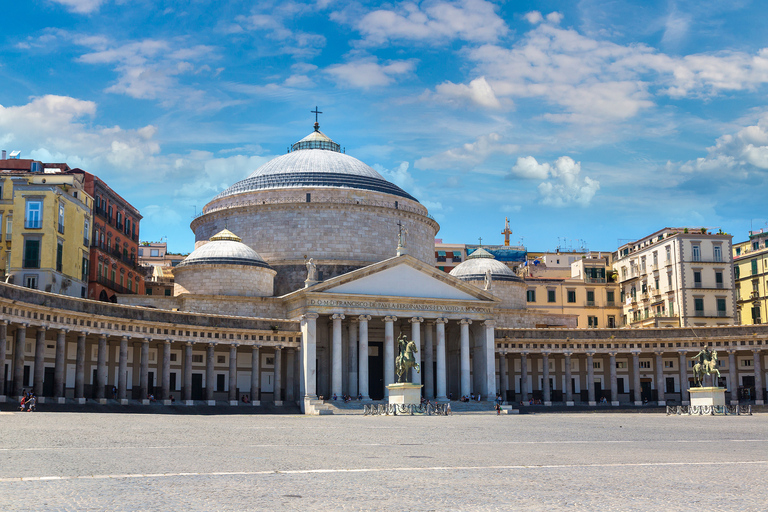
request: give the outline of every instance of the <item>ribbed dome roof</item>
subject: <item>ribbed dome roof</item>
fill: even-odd
[[[416,201],[411,195],[386,180],[374,169],[357,159],[341,152],[339,145],[322,133],[316,123],[315,131],[292,146],[292,151],[284,155],[274,158],[257,169],[247,178],[236,183],[218,195],[214,199],[257,190],[303,187],[349,188],[378,191],[395,195]]]
[[[463,280],[477,280],[484,279],[487,270],[491,271],[492,280],[509,281],[521,281],[521,279],[508,267],[503,263],[495,259],[493,255],[481,248],[478,248],[463,262],[450,271],[450,275]]]
[[[241,242],[241,239],[230,231],[225,229],[210,238],[209,242],[195,250],[184,259],[176,268],[180,268],[193,265],[216,264],[222,264],[252,266],[271,268],[261,257],[257,252]]]

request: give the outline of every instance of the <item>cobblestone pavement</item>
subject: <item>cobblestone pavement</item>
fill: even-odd
[[[191,416],[138,414],[38,413],[0,413],[0,511],[15,510],[465,510],[719,510],[764,511],[768,502],[768,414],[736,417],[667,417],[661,414],[573,414],[504,416],[477,414],[446,417],[276,416],[254,415]]]

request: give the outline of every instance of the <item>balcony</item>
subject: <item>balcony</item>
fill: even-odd
[[[596,284],[606,283],[606,278],[596,277],[598,278],[592,277],[585,277],[584,280],[585,283],[598,283]]]
[[[83,240],[83,245],[87,247],[91,246],[90,245],[90,241],[86,236]]]
[[[695,309],[693,317],[718,317],[723,318],[731,316],[727,314],[727,311],[720,311],[722,310],[715,311],[707,310],[703,310]]]
[[[586,302],[586,306],[590,307],[594,307],[596,304],[594,300],[587,300]]]
[[[107,211],[103,209],[98,207],[94,207],[94,213],[99,216],[105,219],[109,224],[113,224],[113,220],[112,219]]]
[[[108,288],[113,290],[118,293],[123,294],[135,294],[136,292],[131,291],[124,287],[104,277],[96,277],[96,282]]]

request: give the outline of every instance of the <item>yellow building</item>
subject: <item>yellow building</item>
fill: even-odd
[[[84,191],[82,175],[69,173],[69,167],[62,163],[49,168],[40,162],[29,160],[0,160],[0,197],[2,237],[6,245],[2,255],[4,278],[17,285],[77,297],[84,297],[87,289],[89,248],[90,242],[92,198]]]
[[[734,244],[733,249],[734,269],[735,273],[738,315],[740,324],[746,325],[766,323],[766,311],[768,311],[768,231],[762,229],[758,231],[750,231],[748,241]]]

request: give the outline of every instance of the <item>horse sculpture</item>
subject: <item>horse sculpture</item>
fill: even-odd
[[[706,348],[698,353],[700,354],[691,359],[700,361],[694,365],[693,369],[695,384],[700,387],[703,387],[704,377],[712,374],[716,374],[719,380],[720,376],[719,370],[717,368],[717,351],[710,351]]]
[[[408,340],[404,334],[401,334],[397,341],[399,346],[399,354],[396,359],[396,373],[398,377],[398,382],[403,382],[404,376],[407,376],[407,372],[409,368],[413,368],[418,373],[420,370],[420,366],[416,361],[414,354],[418,352],[418,348],[412,340]]]

